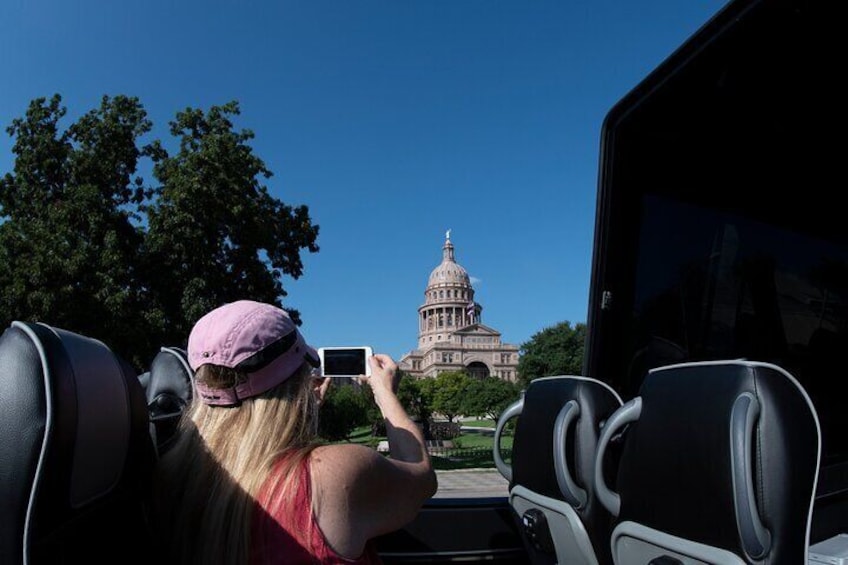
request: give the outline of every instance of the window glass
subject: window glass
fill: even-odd
[[[841,246],[744,217],[679,203],[662,197],[645,197],[631,324],[635,330],[627,389],[633,394],[650,367],[681,361],[723,358],[748,358],[775,363],[791,372],[807,390],[819,414],[826,462],[848,458],[840,400],[845,377],[827,369],[839,363],[848,347],[848,254]]]

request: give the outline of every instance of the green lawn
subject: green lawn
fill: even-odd
[[[494,468],[494,462],[492,454],[493,440],[492,435],[473,432],[466,432],[453,439],[454,448],[431,454],[434,469],[441,470],[479,468]],[[376,448],[379,442],[385,440],[385,437],[373,437],[369,426],[356,429],[351,436],[350,441]],[[507,463],[511,457],[512,435],[504,434],[501,439],[502,456]],[[494,423],[490,426],[465,423],[477,427],[494,427]],[[492,421],[480,420],[481,424]]]
[[[386,439],[385,437],[380,437],[372,436],[370,426],[364,426],[354,430],[350,438],[350,442],[366,445],[370,447],[376,448],[379,442]]]
[[[463,426],[493,428],[491,429],[495,429],[497,423],[491,419],[486,418],[478,420],[464,420],[462,423]]]

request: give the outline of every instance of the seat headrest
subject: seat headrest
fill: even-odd
[[[127,492],[146,493],[150,483],[155,454],[147,429],[148,416],[142,389],[131,367],[100,341],[38,323],[14,322],[0,337],[0,475],[0,496],[6,508],[0,517],[0,545],[3,555],[23,557],[35,552],[45,539],[63,537],[57,533],[95,513],[94,509],[110,505],[109,500],[122,497]],[[93,545],[103,532],[90,532]]]
[[[569,451],[582,453],[585,446],[586,459],[578,462],[576,471],[582,484],[590,484],[594,461],[593,452],[599,433],[600,423],[622,405],[620,397],[607,385],[597,380],[578,376],[555,376],[536,379],[531,382],[524,394],[524,407],[517,423],[513,445],[513,482],[524,486],[542,495],[554,498],[562,497],[555,473],[553,443],[556,420],[567,403],[572,400],[576,402],[580,414],[573,433],[569,434],[572,442],[577,441],[578,448]]]
[[[640,524],[662,532],[757,559],[767,555],[770,562],[794,562],[804,555],[820,458],[821,438],[817,415],[809,396],[793,376],[778,366],[765,363],[733,360],[683,364],[653,369],[646,378],[637,397],[619,412],[635,414],[626,432],[617,481],[620,500],[619,521]],[[618,425],[614,421],[607,434]]]
[[[194,395],[193,372],[188,364],[186,351],[176,347],[162,347],[154,359],[147,375],[146,395],[151,422],[150,432],[160,454],[164,453],[172,444],[176,436],[181,415],[189,407]]]
[[[148,380],[146,387],[146,396],[149,408],[153,417],[180,412],[190,403],[193,397],[193,372],[188,364],[186,351],[180,348],[172,347],[162,347],[151,363]]]

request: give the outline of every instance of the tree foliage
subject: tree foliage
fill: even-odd
[[[63,132],[58,124],[66,112],[58,95],[48,100],[41,98],[32,101],[24,117],[15,119],[6,131],[16,139],[12,149],[15,156],[14,169],[0,179],[0,215],[4,220],[0,227],[0,317],[5,326],[14,319],[44,321],[94,337],[107,338],[111,346],[125,353],[148,338],[142,326],[132,324],[137,313],[148,307],[143,292],[143,274],[138,269],[143,232],[132,223],[144,198],[143,181],[135,176],[139,160],[150,148],[138,146],[138,139],[152,128],[138,99],[121,96],[103,98],[99,107],[83,115]]]
[[[333,383],[328,389],[321,407],[319,422],[319,436],[330,441],[349,440],[354,429],[369,422],[369,400],[364,393],[364,387],[348,383]]]
[[[484,417],[497,421],[503,411],[520,396],[520,388],[517,384],[494,377],[490,377],[482,379],[472,379],[464,396],[463,415]]]
[[[312,224],[306,206],[291,207],[271,196],[261,181],[272,174],[248,145],[254,134],[248,130],[237,130],[231,118],[240,113],[236,101],[204,111],[190,108],[176,114],[169,131],[179,142],[179,150],[171,157],[161,141],[141,142],[154,128],[138,98],[125,96],[103,97],[99,105],[63,129],[61,123],[67,112],[59,95],[32,100],[23,117],[13,120],[7,131],[13,139],[14,169],[0,177],[0,322],[5,326],[13,320],[39,321],[101,339],[139,368],[147,365],[161,345],[182,345],[193,322],[208,309],[241,297],[282,304],[282,276],[300,277],[303,271],[300,250],[317,251],[318,226]],[[138,173],[141,159],[147,159],[153,167],[153,178],[146,182]]]
[[[223,106],[213,106],[207,113],[191,108],[178,113],[170,125],[170,133],[181,141],[179,152],[173,156],[157,155],[154,173],[160,184],[157,200],[146,208],[149,221],[147,241],[151,289],[157,303],[162,306],[164,327],[173,340],[187,333],[195,320],[214,306],[248,296],[259,301],[277,303],[286,295],[281,280],[283,274],[299,278],[304,270],[299,251],[303,247],[315,253],[318,228],[311,223],[306,206],[291,207],[272,197],[260,180],[272,176],[263,161],[254,154],[248,143],[254,136],[250,130],[235,131],[230,117],[239,114],[238,104],[232,102]]]
[[[463,413],[465,399],[465,395],[471,384],[472,378],[464,371],[448,371],[439,373],[435,378],[424,379],[421,383],[425,398],[429,400],[433,411],[442,414],[450,423],[456,417]]]
[[[431,401],[423,390],[421,385],[422,381],[413,377],[402,371],[399,371],[399,381],[397,393],[398,398],[407,413],[415,421],[422,426],[425,437],[429,437],[430,429],[430,421],[432,414]],[[365,400],[367,422],[371,425],[372,436],[386,436],[386,425],[381,411],[374,400],[373,391],[370,386],[362,386],[362,393]]]
[[[569,321],[564,321],[535,333],[528,342],[522,344],[518,368],[520,382],[525,385],[535,378],[556,375],[582,375],[583,362],[586,334],[586,326],[582,323],[576,323],[573,328]]]
[[[424,386],[424,380],[415,378],[401,371],[401,377],[398,389],[398,398],[411,418],[421,425],[425,438],[430,438],[430,421],[432,417],[432,399],[429,395]]]

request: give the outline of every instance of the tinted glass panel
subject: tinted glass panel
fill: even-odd
[[[648,367],[681,361],[723,358],[746,358],[772,362],[789,370],[806,387],[820,415],[828,460],[839,459],[847,455],[839,408],[840,389],[844,379],[844,352],[848,350],[848,253],[844,247],[737,215],[698,207],[650,195],[644,201],[642,229],[640,233],[632,315],[633,358],[628,368],[628,388],[637,387]]]
[[[840,388],[848,379],[848,222],[843,207],[836,205],[838,186],[844,185],[844,138],[840,133],[846,87],[836,71],[843,58],[834,41],[839,35],[832,3],[781,1],[735,3],[630,93],[608,116],[603,137],[599,208],[589,314],[588,375],[610,381],[625,397],[634,397],[648,368],[685,360],[745,358],[776,363],[793,373],[810,393],[822,423],[824,465],[848,461],[848,434],[844,434]]]

